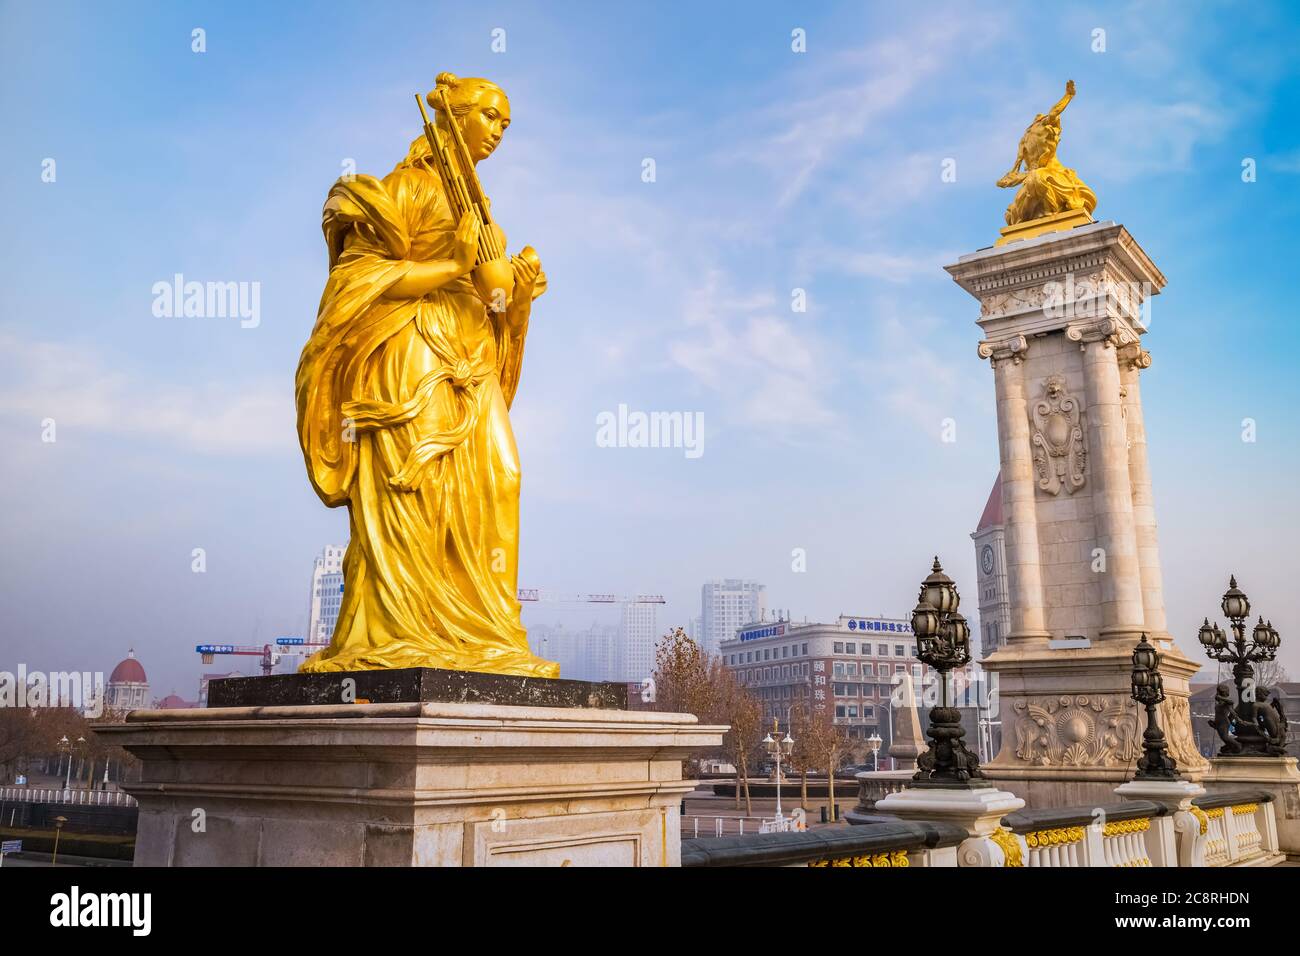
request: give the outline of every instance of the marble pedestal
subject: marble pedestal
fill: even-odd
[[[954,824],[965,829],[969,837],[957,846],[955,862],[957,866],[1007,866],[1009,854],[1018,860],[1028,859],[1028,850],[1022,838],[1005,831],[999,824],[1004,816],[1025,806],[1025,801],[1008,792],[988,786],[968,788],[909,787],[899,792],[891,793],[875,803],[875,813],[905,820],[930,820]]]
[[[1086,224],[980,250],[945,268],[980,305],[978,354],[991,362],[996,398],[1005,556],[988,574],[1006,574],[1010,622],[1005,644],[982,662],[994,676],[1002,750],[983,770],[989,779],[1039,808],[1105,804],[1116,786],[1134,775],[1145,719],[1130,697],[1131,652],[1144,633],[1161,652],[1165,694],[1159,717],[1181,773],[1196,780],[1208,767],[1193,743],[1187,680],[1198,668],[1172,644],[1167,629],[1140,380],[1153,361],[1143,346],[1150,300],[1165,284],[1164,276],[1123,226],[1110,221]]]
[[[1215,795],[1236,790],[1266,790],[1272,794],[1277,828],[1278,846],[1282,852],[1293,856],[1300,855],[1300,771],[1295,757],[1229,757],[1212,757],[1209,771],[1201,781],[1209,794]]]
[[[1131,646],[1110,641],[1085,648],[1059,649],[1036,645],[1001,648],[983,662],[985,667],[997,674],[998,702],[1004,741],[995,759],[981,768],[988,780],[1026,800],[1032,808],[1099,806],[1112,802],[1115,788],[1134,777],[1145,727],[1145,713],[1131,698]],[[1209,767],[1194,747],[1188,702],[1188,681],[1198,666],[1166,638],[1155,643],[1162,655],[1161,671],[1167,698],[1158,715],[1181,774],[1195,784]]]
[[[682,779],[681,760],[699,749],[719,746],[725,727],[701,725],[689,714],[465,703],[420,702],[377,704],[245,707],[133,712],[124,723],[97,730],[142,760],[142,782],[126,788],[139,802],[136,866],[433,866],[572,865],[671,866],[680,864],[680,801],[696,782]]]

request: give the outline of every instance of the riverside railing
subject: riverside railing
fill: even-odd
[[[137,805],[136,799],[121,791],[111,790],[92,790],[81,788],[46,788],[21,786],[0,787],[0,803],[8,802],[17,803],[57,803],[86,806],[102,806],[133,807]]]

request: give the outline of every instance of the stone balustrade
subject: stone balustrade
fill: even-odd
[[[1192,813],[1199,822],[1199,833],[1194,834],[1203,845],[1204,865],[1212,867],[1270,865],[1280,857],[1274,804],[1269,791],[1247,791],[1243,790],[1200,797],[1193,801]]]
[[[1172,821],[1165,806],[1150,801],[1134,800],[1098,808],[1065,808],[1046,810],[1022,810],[1006,815],[1002,824],[1013,833],[1024,838],[1027,849],[1027,867],[1128,867],[1178,864],[1168,848],[1172,845]]]
[[[855,777],[858,782],[859,800],[856,812],[869,813],[873,811],[876,802],[883,799],[890,794],[901,792],[911,780],[914,774],[913,770],[896,770],[892,771],[870,771],[857,773]]]
[[[1280,862],[1273,801],[1268,792],[1246,790],[1196,798],[1188,812],[1157,801],[1133,799],[1098,807],[1024,809],[1007,813],[993,832],[976,836],[952,822],[905,820],[857,808],[846,815],[852,826],[822,828],[801,832],[682,840],[682,866],[853,866],[873,868],[911,866],[1144,867],[1187,866],[1222,867],[1272,865]],[[873,774],[860,774],[859,781],[875,803],[875,790],[892,785]]]
[[[882,819],[865,826],[831,827],[799,832],[772,833],[743,837],[687,839],[682,841],[681,860],[684,867],[783,866],[836,866],[870,868],[895,868],[913,866],[957,866],[956,848],[969,834],[961,827],[945,823],[906,822]]]

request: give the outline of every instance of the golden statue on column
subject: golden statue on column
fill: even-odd
[[[1097,205],[1097,196],[1078,176],[1074,170],[1063,165],[1056,156],[1061,134],[1060,116],[1075,95],[1075,83],[1071,80],[1066,83],[1065,94],[1046,115],[1039,113],[1021,137],[1015,164],[996,184],[1004,188],[1019,187],[1006,213],[1007,228],[1003,230],[998,245],[1048,232],[1071,228],[1092,222],[1091,213]]]
[[[331,188],[322,216],[330,270],[312,333],[295,375],[298,431],[311,483],[327,507],[348,506],[351,536],[344,560],[344,593],[332,642],[301,665],[306,672],[425,667],[556,678],[560,667],[530,653],[517,599],[520,467],[508,412],[517,389],[532,301],[546,289],[546,277],[531,246],[507,257],[505,235],[495,222],[474,168],[495,151],[511,121],[508,97],[494,82],[442,72],[426,99],[434,114],[399,165],[382,180],[366,175],[344,176]]]

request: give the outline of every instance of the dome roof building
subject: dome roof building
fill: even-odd
[[[130,649],[126,658],[119,663],[112,671],[106,686],[106,704],[109,709],[115,711],[127,711],[147,707],[150,699],[148,679],[142,664],[135,658],[134,650]]]

